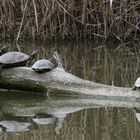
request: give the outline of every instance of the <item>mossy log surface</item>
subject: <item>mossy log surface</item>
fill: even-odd
[[[140,98],[140,92],[139,90],[133,91],[131,88],[117,87],[95,83],[90,81],[79,78],[63,70],[64,69],[57,68],[49,72],[39,74],[39,73],[34,72],[31,68],[27,67],[14,67],[16,68],[3,69],[3,70],[0,77],[0,88],[2,89],[26,91],[41,92],[45,94],[51,93],[49,94],[52,95],[58,95],[63,94],[64,96],[71,95],[83,97],[94,97],[102,99],[108,98],[118,100],[128,100],[135,101],[135,100]]]

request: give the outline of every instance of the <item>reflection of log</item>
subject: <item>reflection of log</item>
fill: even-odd
[[[44,114],[45,117],[45,114],[59,118],[63,116],[65,116],[70,113],[76,112],[84,109],[91,108],[98,108],[103,106],[110,107],[131,107],[135,107],[139,108],[140,106],[139,102],[126,101],[110,100],[111,99],[105,100],[100,99],[95,99],[89,98],[91,99],[70,98],[60,99],[62,98],[53,99],[55,98],[47,99],[43,97],[44,98],[33,99],[29,98],[26,100],[27,99],[22,99],[16,100],[18,99],[12,99],[0,100],[0,112],[3,114],[0,116],[4,116],[8,114],[12,115],[13,116],[31,117],[39,116],[39,114]]]
[[[24,91],[40,91],[45,93],[46,94],[49,90],[49,93],[54,94],[72,95],[89,96],[94,96],[102,98],[109,98],[125,100],[134,100],[140,97],[139,91],[132,91],[131,88],[114,87],[101,84],[99,84],[89,81],[81,79],[59,68],[57,68],[49,72],[39,74],[35,72],[30,68],[24,67],[15,67],[17,68],[4,69],[2,72],[0,79],[0,88],[9,89],[19,90]]]
[[[79,140],[87,138],[92,140],[94,138],[97,140],[106,138],[106,140],[111,139],[117,138],[121,140],[126,139],[128,140],[132,138],[134,134],[140,134],[139,130],[139,125],[136,120],[134,114],[133,110],[129,107],[136,107],[139,103],[134,102],[116,101],[89,99],[79,99],[67,98],[66,100],[62,99],[51,99],[47,100],[43,98],[38,98],[30,99],[32,98],[20,99],[0,99],[0,105],[1,109],[0,110],[3,114],[3,118],[1,120],[9,121],[14,120],[18,121],[18,127],[16,124],[16,128],[20,127],[24,123],[30,123],[31,130],[26,133],[26,132],[21,133],[18,135],[13,134],[14,139],[21,139],[19,140],[32,139],[38,139],[49,138],[53,140],[64,139],[70,139]],[[40,124],[41,118],[47,119],[48,113],[52,115],[52,119],[54,119],[54,123],[50,121],[51,124],[47,125],[45,120],[45,125],[35,125],[36,121],[33,119],[38,119]],[[5,137],[11,139],[12,133],[10,135],[5,132],[3,136],[1,132],[1,137]],[[64,120],[58,127],[58,120],[66,116]],[[97,105],[104,105],[109,106],[111,108],[104,108]],[[91,107],[95,109],[79,111]],[[116,108],[116,106],[122,107],[128,107],[128,108]],[[115,108],[113,108],[110,106],[115,106]],[[62,134],[58,135],[60,131]],[[111,134],[109,133],[111,130]],[[103,130],[103,132],[100,131]]]
[[[47,99],[43,97],[44,98],[38,98],[30,99],[32,98],[18,99],[20,100],[14,99],[0,99],[0,111],[2,115],[1,115],[0,119],[0,124],[6,128],[7,129],[2,131],[11,131],[13,132],[18,131],[23,131],[28,130],[28,125],[29,127],[35,129],[34,124],[38,124],[40,132],[44,129],[44,125],[42,126],[43,128],[41,129],[41,124],[46,124],[45,125],[45,133],[47,136],[46,130],[50,129],[58,134],[60,130],[65,133],[70,131],[70,135],[75,133],[71,133],[71,131],[77,123],[82,125],[75,130],[76,134],[80,127],[80,133],[84,128],[84,131],[88,133],[89,132],[93,133],[94,132],[88,130],[92,127],[96,128],[98,123],[100,123],[100,125],[98,129],[100,130],[101,126],[107,126],[107,124],[112,124],[111,127],[115,125],[113,119],[117,121],[119,117],[119,122],[123,120],[122,118],[125,118],[125,116],[129,116],[127,122],[129,121],[132,123],[132,126],[135,126],[133,121],[130,121],[130,117],[131,118],[133,118],[131,111],[128,112],[126,108],[124,111],[124,108],[120,109],[116,108],[117,107],[140,107],[140,104],[137,102],[120,101],[108,100],[89,99],[69,98],[65,98],[65,100],[60,98],[55,99],[53,98],[47,100]],[[89,108],[94,108],[94,110],[88,111],[83,111],[76,113],[73,112],[76,112],[84,109],[88,109]],[[103,110],[102,106],[105,106],[110,107],[109,109],[105,108]],[[87,118],[87,121],[84,121],[83,118]],[[67,117],[68,114],[72,117]],[[49,124],[49,128],[48,129],[47,124]],[[115,105],[115,109],[111,108],[112,107],[114,107]],[[91,120],[91,113],[93,117],[92,118]],[[117,132],[115,128],[114,132]],[[92,136],[90,139],[94,138]],[[37,132],[39,131],[35,131],[33,132]],[[38,136],[38,132],[36,136]],[[70,115],[72,113],[74,114]],[[120,127],[117,128],[120,129]],[[99,108],[101,109],[96,109]],[[49,133],[50,135],[50,130]],[[53,135],[54,137],[54,132]]]

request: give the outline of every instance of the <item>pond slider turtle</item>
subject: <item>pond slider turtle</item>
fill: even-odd
[[[0,63],[1,69],[3,67],[7,67],[22,66],[27,65],[27,62],[29,62],[37,55],[37,51],[34,51],[30,56],[25,54],[26,53],[18,52],[10,52],[6,53],[1,56],[0,57]]]
[[[6,52],[8,48],[9,47],[4,45],[0,50],[0,56],[4,54],[5,52],[6,54]]]
[[[54,69],[54,65],[50,60],[42,59],[37,61],[33,64],[32,69],[36,71],[37,72],[41,72],[39,73],[49,71],[53,69]]]
[[[42,59],[40,60],[39,60],[33,64],[32,69],[37,72],[42,73],[48,71],[50,71],[56,67],[54,65],[50,60]],[[57,67],[62,69],[63,71],[64,69],[64,65],[61,58],[60,57],[56,51],[55,53],[54,51],[53,56],[58,66]]]
[[[135,90],[139,88],[140,88],[140,78],[137,78],[137,79],[132,89]]]

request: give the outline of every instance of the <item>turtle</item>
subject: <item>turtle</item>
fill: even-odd
[[[36,72],[41,73],[45,72],[50,71],[53,69],[54,69],[55,66],[54,65],[50,60],[44,59],[42,59],[37,61],[33,64],[32,69]]]
[[[132,90],[136,90],[136,89],[140,88],[140,77],[138,78],[137,79],[133,87],[132,86]]]
[[[9,47],[4,45],[0,50],[0,56],[4,54],[5,52],[6,54],[6,52]]]
[[[28,64],[31,60],[35,58],[36,55],[37,57],[38,52],[36,51],[33,52],[30,56],[26,54],[21,52],[18,52],[14,51],[16,52],[12,51],[14,52],[9,52],[4,54],[0,56],[0,72],[3,67],[9,68],[7,67],[9,67],[24,66]]]
[[[36,72],[41,73],[45,72],[50,71],[55,68],[55,65],[50,61],[52,60],[42,59],[37,61],[33,64],[32,69]],[[56,67],[62,68],[60,69],[64,70],[64,65],[60,57],[57,52],[54,52],[53,55],[54,59],[55,59],[58,66]]]

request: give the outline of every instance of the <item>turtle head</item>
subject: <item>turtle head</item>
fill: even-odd
[[[0,53],[0,55],[4,55],[2,54],[6,53],[6,51],[7,51],[9,47],[5,45],[1,48]]]
[[[31,53],[33,54],[31,54],[29,59],[30,61],[34,59],[38,54],[38,50],[36,50]]]

